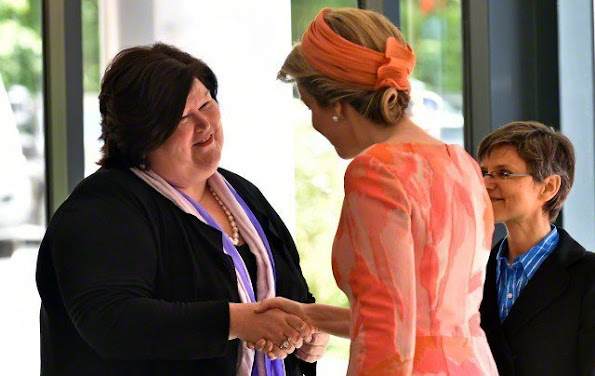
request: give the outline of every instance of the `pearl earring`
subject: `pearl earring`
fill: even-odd
[[[343,119],[343,117],[342,116],[334,115],[332,117],[333,122],[336,122],[334,123],[338,122],[338,121]]]

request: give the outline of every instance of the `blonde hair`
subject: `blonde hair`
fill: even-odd
[[[409,104],[410,99],[409,91],[398,90],[393,87],[383,87],[377,90],[357,85],[337,81],[319,72],[308,63],[302,52],[301,43],[296,43],[278,73],[278,79],[284,82],[295,82],[315,98],[319,105],[325,107],[340,101],[346,101],[364,117],[378,124],[385,125],[391,125],[401,120]],[[379,52],[384,53],[387,39],[392,36],[405,47],[407,42],[399,30],[383,15],[370,11],[351,8],[344,8],[331,11],[325,17],[325,21],[334,32],[351,42]]]

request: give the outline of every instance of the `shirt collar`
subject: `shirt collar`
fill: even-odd
[[[539,255],[551,253],[557,244],[559,236],[556,225],[551,224],[552,229],[539,243],[534,246],[527,252],[517,257],[513,260],[512,265],[519,263],[525,268],[528,261]],[[508,241],[506,236],[500,245],[497,255],[498,264],[506,263],[508,266]]]

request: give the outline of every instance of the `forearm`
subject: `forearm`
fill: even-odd
[[[315,328],[319,331],[343,338],[349,338],[350,314],[349,308],[339,307],[315,303],[313,304],[305,304],[304,307],[305,312],[314,324]]]
[[[86,341],[104,358],[122,359],[196,359],[218,357],[224,354],[228,345],[227,337],[228,329],[228,309],[226,301],[200,302],[165,302],[148,298],[128,299],[120,304],[107,304],[96,302],[93,306],[103,308],[81,310],[82,307],[75,307],[71,311],[78,330]]]

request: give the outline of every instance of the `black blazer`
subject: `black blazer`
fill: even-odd
[[[553,253],[545,260],[518,297],[505,320],[501,324],[498,312],[496,277],[496,256],[500,243],[493,248],[488,262],[483,300],[480,307],[481,325],[485,332],[501,376],[595,376],[595,254],[587,251],[562,229],[558,228],[560,235],[560,241]]]
[[[216,375],[235,376],[239,340],[229,341],[229,302],[239,302],[236,277],[231,257],[222,252],[222,234],[183,211],[129,171],[102,168],[79,184],[51,220],[40,248],[37,267],[37,283],[42,302],[40,317],[41,335],[41,374],[66,376],[145,375]],[[276,267],[277,295],[303,302],[314,302],[300,268],[298,253],[289,231],[258,189],[246,180],[228,171],[219,170],[248,204],[262,226],[269,241]],[[291,355],[285,361],[287,375],[315,375],[315,364],[308,364]]]

